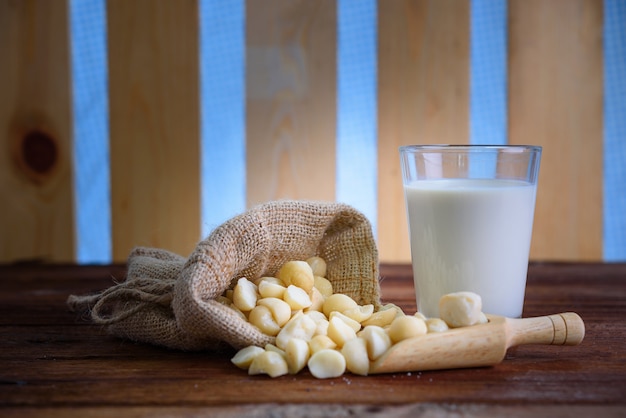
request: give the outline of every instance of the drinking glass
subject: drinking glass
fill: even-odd
[[[482,298],[483,312],[511,317],[522,317],[535,206],[537,182],[542,148],[538,146],[517,145],[410,145],[400,147],[401,166],[409,228],[412,263],[418,310],[428,317],[439,317],[438,305],[441,295],[459,291],[473,291]]]

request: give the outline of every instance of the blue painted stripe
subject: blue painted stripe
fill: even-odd
[[[626,1],[620,0],[604,0],[604,7],[604,123],[604,188],[603,192],[604,228],[604,260],[609,261],[626,261]]]
[[[376,24],[377,14],[376,0],[338,0],[338,65],[337,96],[338,104],[336,158],[336,200],[351,205],[362,212],[370,221],[376,232],[377,214],[377,36]]]
[[[201,209],[202,235],[205,236],[222,223],[246,209],[245,105],[245,5],[243,0],[200,0],[201,113]]]
[[[472,0],[470,10],[470,144],[495,144],[502,145],[507,143],[507,0]]]
[[[72,0],[70,4],[71,66],[73,85],[74,175],[76,234],[76,258],[78,263],[108,263],[112,260],[109,167],[109,145],[107,59],[106,26],[106,9],[104,0]]]

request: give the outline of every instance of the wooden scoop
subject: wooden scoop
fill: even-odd
[[[526,344],[577,345],[583,340],[585,331],[584,323],[577,313],[568,312],[553,315],[531,318],[517,319],[488,315],[489,323],[448,330],[440,333],[431,333],[401,341],[393,346],[383,355],[370,365],[369,374],[477,367],[495,365],[503,360],[509,347]]]

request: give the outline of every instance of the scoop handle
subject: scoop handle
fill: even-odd
[[[585,332],[585,327],[582,318],[577,314],[573,312],[567,312],[551,315],[531,318],[517,319],[507,318],[507,327],[508,347],[526,344],[567,345],[571,346],[580,344],[584,338]]]

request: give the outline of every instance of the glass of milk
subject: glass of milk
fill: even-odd
[[[536,195],[536,188],[542,148],[537,146],[463,145],[411,145],[400,147],[401,166],[408,218],[413,271],[418,310],[428,317],[439,317],[438,302],[443,294],[459,291],[473,291],[482,297],[484,313],[521,318],[525,292]]]

